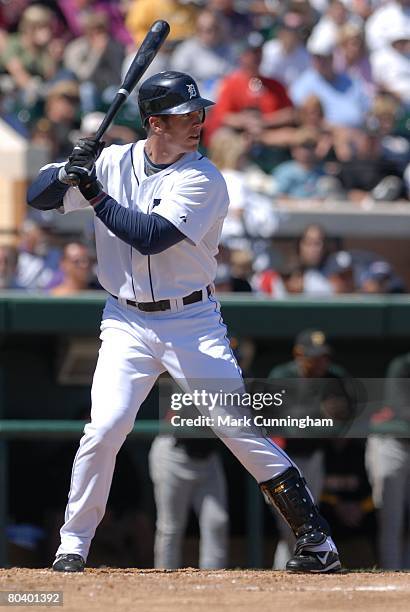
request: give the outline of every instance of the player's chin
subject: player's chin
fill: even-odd
[[[186,142],[187,146],[191,148],[189,149],[195,149],[198,147],[200,140],[200,135],[192,135],[187,137]]]

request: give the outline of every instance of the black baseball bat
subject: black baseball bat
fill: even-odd
[[[169,33],[170,27],[166,21],[162,20],[157,20],[153,24],[145,37],[132,62],[125,76],[124,80],[114,98],[94,137],[97,142],[101,140],[117,113],[139,81],[153,60]],[[67,177],[66,182],[74,186],[79,185],[79,178],[75,173],[70,173]]]

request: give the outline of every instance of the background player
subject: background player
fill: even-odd
[[[91,205],[94,209],[99,282],[109,293],[101,324],[101,347],[92,387],[91,422],[86,425],[74,462],[69,496],[59,549],[53,567],[57,571],[82,571],[96,527],[103,517],[114,470],[116,454],[133,426],[139,408],[158,377],[166,369],[187,392],[192,392],[201,380],[202,389],[210,390],[222,380],[226,392],[242,389],[242,376],[228,343],[218,304],[213,295],[218,243],[228,204],[226,185],[220,173],[210,161],[197,152],[205,110],[212,102],[201,97],[196,84],[188,74],[165,72],[153,76],[142,84],[139,93],[140,114],[148,135],[147,140],[128,145],[107,147],[104,151],[91,139],[82,139],[75,147],[66,164],[45,167],[28,191],[28,204],[41,209],[63,208],[68,211]],[[326,521],[320,515],[298,469],[283,451],[258,432],[249,429],[236,436],[222,438],[225,444],[256,479],[266,497],[282,514],[296,536],[296,549],[286,568],[295,571],[327,572],[340,569],[339,558]],[[81,177],[79,188],[70,187],[64,182],[71,171]]]

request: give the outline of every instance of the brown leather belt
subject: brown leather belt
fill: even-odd
[[[148,312],[165,311],[171,309],[171,305],[170,300],[167,299],[154,302],[138,302],[126,299],[126,304],[132,306],[144,312]],[[197,290],[199,291],[195,291],[189,295],[182,298],[183,305],[189,305],[201,301],[203,296],[202,290]],[[208,297],[211,295],[212,291],[210,284],[206,289]],[[118,300],[118,297],[111,294],[114,298]]]

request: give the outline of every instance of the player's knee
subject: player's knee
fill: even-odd
[[[92,436],[96,442],[100,444],[117,448],[120,448],[129,432],[130,432],[134,424],[123,418],[121,419],[112,419],[106,423],[99,425],[91,423],[86,426],[85,433]]]

